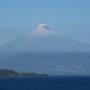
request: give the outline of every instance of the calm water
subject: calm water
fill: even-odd
[[[0,78],[0,90],[90,90],[90,77],[32,77],[30,78]]]

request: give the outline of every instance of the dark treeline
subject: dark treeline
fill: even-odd
[[[22,73],[12,70],[5,69],[1,69],[0,72],[0,77],[24,77],[37,76],[49,76],[47,74],[43,74],[31,73]]]

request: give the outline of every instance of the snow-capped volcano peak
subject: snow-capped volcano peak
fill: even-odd
[[[49,30],[46,29],[47,26],[48,28],[47,24],[39,24],[35,29],[34,31],[40,33],[44,32],[44,33]]]
[[[39,24],[31,33],[32,36],[46,36],[50,34],[53,35],[57,35],[57,33],[53,30],[46,24]]]

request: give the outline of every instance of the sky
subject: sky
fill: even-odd
[[[59,32],[65,34],[65,35],[74,39],[78,41],[88,43],[90,44],[90,0],[0,0],[0,45],[2,45],[18,37],[29,30],[31,30],[37,25],[41,23],[43,23],[47,24],[54,29]]]

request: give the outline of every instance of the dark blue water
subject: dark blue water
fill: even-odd
[[[0,78],[0,90],[90,90],[90,77],[32,77],[30,78]]]

